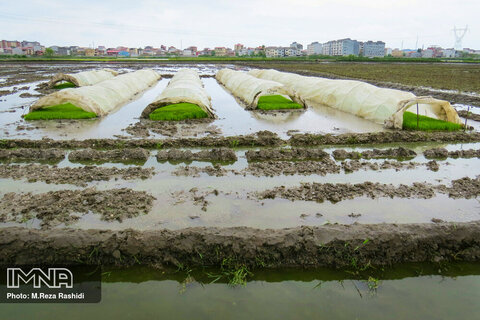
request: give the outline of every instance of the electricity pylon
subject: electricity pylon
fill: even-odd
[[[459,28],[457,29],[455,25],[453,31],[454,32],[455,40],[454,48],[457,50],[461,50],[463,49],[462,44],[462,40],[468,30],[468,25],[464,28]]]

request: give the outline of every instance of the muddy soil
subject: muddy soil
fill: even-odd
[[[381,197],[398,198],[411,198],[428,199],[433,197],[438,193],[447,194],[452,198],[464,198],[468,199],[477,197],[480,193],[480,175],[474,179],[466,177],[458,180],[453,180],[451,186],[439,185],[434,185],[426,183],[415,183],[411,186],[403,185],[395,186],[391,184],[387,184],[367,182],[355,184],[345,183],[339,183],[335,184],[329,183],[324,184],[316,183],[305,183],[298,187],[288,188],[282,186],[254,194],[259,199],[274,199],[278,197],[291,200],[298,200],[322,202],[326,200],[335,203],[347,199],[351,199],[364,196],[374,199]]]
[[[216,126],[211,124],[215,119],[192,119],[180,121],[154,121],[146,119],[142,119],[138,122],[128,126],[124,131],[135,137],[148,137],[154,134],[162,135],[167,137],[198,136],[213,135],[211,136],[219,135],[223,132]]]
[[[89,148],[82,150],[74,150],[68,155],[68,159],[72,162],[96,162],[100,163],[105,162],[146,162],[150,155],[150,151],[142,148],[129,148],[113,150],[101,151]]]
[[[341,166],[345,173],[349,173],[361,170],[371,170],[376,171],[380,170],[395,169],[396,171],[413,169],[420,166],[425,165],[427,169],[434,171],[438,171],[439,167],[438,163],[434,161],[430,161],[429,163],[423,164],[416,162],[385,161],[381,163],[355,160],[349,161],[342,161]]]
[[[219,177],[227,175],[230,172],[237,172],[235,171],[230,171],[223,168],[218,164],[214,164],[216,165],[204,167],[190,166],[178,166],[172,173],[173,175],[178,176],[200,177],[202,173],[212,176]]]
[[[320,160],[329,157],[329,154],[324,151],[320,149],[312,149],[294,148],[289,149],[264,149],[256,151],[250,150],[245,153],[246,157],[249,162],[254,161],[270,161],[272,160],[279,161],[310,160]]]
[[[444,159],[449,157],[454,158],[473,158],[475,157],[480,158],[480,150],[469,149],[467,150],[462,150],[448,151],[447,149],[443,148],[434,148],[424,151],[423,155],[427,158],[432,159]]]
[[[159,162],[164,162],[168,161],[176,163],[181,162],[201,161],[216,162],[233,162],[237,161],[237,157],[235,153],[232,149],[226,148],[215,148],[210,150],[204,150],[197,152],[193,152],[189,150],[177,150],[179,149],[162,150],[158,151],[156,157]]]
[[[374,133],[361,133],[357,134],[353,133],[334,135],[329,134],[325,135],[313,134],[297,134],[292,136],[289,140],[289,144],[293,146],[308,146],[331,145],[359,145],[364,144],[387,143],[410,142],[476,142],[480,141],[480,132],[465,132],[461,131],[451,132],[426,132],[406,131],[396,130],[398,131],[393,131]]]
[[[319,161],[311,161],[311,160],[291,162],[287,161],[266,161],[249,163],[248,167],[240,173],[249,174],[260,177],[265,176],[270,177],[282,175],[293,175],[297,174],[304,175],[308,175],[315,174],[324,176],[329,173],[340,173],[340,167],[329,157]]]
[[[207,196],[212,195],[218,196],[221,192],[216,189],[209,191],[201,191],[197,189],[199,188],[194,187],[187,192],[182,190],[183,191],[178,191],[171,193],[172,199],[175,199],[174,205],[183,203],[187,201],[192,201],[193,205],[200,206],[202,211],[206,212],[208,207],[209,203],[206,199]],[[200,217],[192,215],[188,217],[193,220]]]
[[[473,113],[466,110],[457,110],[457,112],[459,116],[464,118],[468,118],[468,120],[480,121],[480,114]]]
[[[383,158],[400,159],[410,159],[415,158],[417,154],[412,150],[406,149],[402,147],[397,148],[393,148],[382,150],[377,149],[369,150],[365,150],[361,152],[354,152],[356,151],[349,152],[345,150],[341,149],[333,151],[332,155],[336,160],[355,159],[379,159]]]
[[[0,165],[0,178],[8,178],[17,180],[24,179],[30,182],[42,181],[46,183],[61,184],[70,184],[78,186],[86,187],[89,182],[98,181],[108,181],[112,179],[134,180],[137,179],[149,179],[153,174],[155,169],[151,168],[130,167],[126,168],[115,168],[91,166],[77,167],[66,167],[60,168],[53,166],[33,164],[34,165]]]
[[[65,151],[60,149],[53,148],[43,149],[38,149],[20,148],[18,149],[0,149],[0,161],[5,161],[12,162],[28,160],[29,161],[38,161],[59,162],[65,158]]]
[[[152,207],[152,203],[155,198],[143,191],[136,191],[126,188],[102,191],[98,191],[92,188],[81,190],[71,190],[53,191],[46,193],[39,194],[25,193],[9,193],[5,194],[0,202],[0,221],[3,222],[13,221],[18,222],[24,222],[34,218],[41,220],[41,227],[52,227],[63,223],[68,224],[77,221],[82,215],[91,212],[101,215],[102,220],[111,221],[122,221],[123,219],[135,217],[141,214],[147,214]]]
[[[136,231],[132,230],[113,231],[103,230],[74,230],[70,229],[36,230],[18,227],[3,228],[0,234],[0,263],[7,265],[48,264],[76,264],[80,261],[86,264],[92,264],[127,266],[138,263],[159,268],[170,267],[221,266],[224,259],[230,258],[237,267],[246,266],[250,268],[263,267],[328,267],[338,269],[356,267],[360,269],[371,267],[389,266],[400,263],[417,262],[446,262],[455,260],[472,261],[480,261],[480,221],[467,223],[437,223],[417,224],[327,225],[316,227],[300,227],[275,230],[269,229],[265,230],[243,227],[225,228],[201,227],[173,230]]]

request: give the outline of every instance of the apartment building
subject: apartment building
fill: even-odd
[[[368,41],[363,43],[362,47],[362,52],[363,56],[368,57],[384,57],[385,55],[385,42],[381,41],[375,41],[377,42],[372,41]]]
[[[312,42],[311,44],[307,45],[307,55],[318,55],[322,54],[322,44],[318,42]]]

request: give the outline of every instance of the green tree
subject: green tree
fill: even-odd
[[[45,51],[45,56],[50,57],[52,57],[54,54],[54,50],[51,48],[46,48]]]

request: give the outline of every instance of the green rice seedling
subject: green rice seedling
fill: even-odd
[[[54,86],[53,88],[58,90],[68,88],[72,88],[76,87],[76,85],[72,83],[67,81],[68,82],[63,82]]]
[[[64,103],[66,104],[61,104],[42,108],[35,110],[24,116],[24,120],[40,120],[63,119],[88,119],[98,117],[95,113],[86,111],[70,103]]]
[[[270,110],[291,109],[299,109],[304,108],[299,104],[294,102],[280,95],[273,95],[269,96],[261,96],[258,101],[257,108],[263,110]]]
[[[417,114],[410,112],[405,112],[403,116],[403,129],[410,130],[432,131],[437,130],[453,131],[463,129],[462,125],[441,120],[431,118],[423,115],[419,115],[418,128],[417,127]]]
[[[208,114],[202,109],[198,106],[194,104],[188,103],[181,103],[177,104],[174,104],[158,108],[152,112],[149,116],[150,120],[161,121],[178,121],[188,119],[196,119],[207,118]]]

